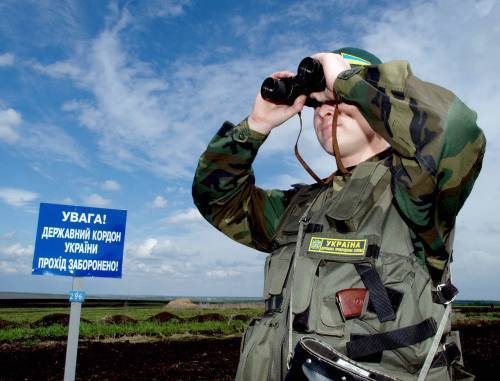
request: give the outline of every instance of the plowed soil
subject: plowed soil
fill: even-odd
[[[239,355],[240,337],[219,339],[211,338],[175,341],[134,342],[132,339],[112,342],[80,342],[76,370],[76,380],[213,380],[221,381],[234,379]],[[30,346],[13,343],[0,343],[0,380],[62,380],[64,375],[65,354],[66,346],[65,342],[48,342]],[[491,376],[500,374],[500,324],[484,323],[460,327],[466,369],[475,374],[478,380],[486,380],[497,379]]]

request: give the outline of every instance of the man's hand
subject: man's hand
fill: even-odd
[[[339,54],[331,53],[317,53],[311,57],[317,60],[322,64],[325,77],[326,87],[324,91],[312,93],[308,96],[320,102],[335,101],[337,100],[333,85],[338,75],[342,72],[351,68],[350,64]]]
[[[298,113],[303,109],[306,99],[305,95],[297,96],[293,105],[278,105],[265,100],[261,97],[260,89],[256,97],[252,111],[248,118],[248,122],[250,129],[254,130],[263,134],[269,134],[272,129],[280,125]],[[294,76],[294,73],[287,71],[272,73],[271,78],[280,79]]]

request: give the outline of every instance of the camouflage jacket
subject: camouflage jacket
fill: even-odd
[[[425,262],[434,279],[438,279],[451,254],[445,249],[458,213],[467,198],[480,171],[486,143],[485,137],[476,124],[476,114],[450,91],[414,77],[407,61],[393,61],[379,65],[353,68],[340,74],[334,84],[337,96],[347,102],[357,104],[373,129],[391,144],[391,185],[395,202],[401,215],[410,228],[416,255]],[[296,190],[264,190],[255,185],[252,163],[265,136],[249,129],[246,120],[237,125],[225,122],[201,156],[195,175],[192,190],[194,201],[203,216],[213,225],[234,240],[264,252],[273,251],[272,240],[282,215]],[[332,187],[342,187],[343,178],[337,177]]]

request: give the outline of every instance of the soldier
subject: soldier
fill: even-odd
[[[258,93],[251,114],[236,126],[226,121],[201,156],[193,183],[193,198],[202,215],[214,226],[236,241],[269,254],[265,264],[265,314],[251,322],[243,338],[237,380],[327,379],[422,380],[474,379],[463,370],[458,333],[451,330],[450,317],[451,302],[456,294],[449,271],[456,216],[467,198],[480,171],[485,148],[485,137],[476,124],[476,115],[450,91],[414,77],[407,61],[382,62],[372,54],[359,48],[343,48],[330,53],[318,53],[312,57],[322,70],[322,88],[305,88],[286,102],[267,101]],[[304,162],[305,167],[317,181],[313,185],[295,186],[289,190],[264,190],[255,185],[252,163],[269,133],[303,109],[304,105],[314,106],[314,130],[323,149],[336,157],[337,169],[328,179],[319,179]],[[277,72],[270,77],[278,83],[297,78],[292,72]]]

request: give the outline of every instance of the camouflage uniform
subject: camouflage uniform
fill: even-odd
[[[385,162],[390,174],[388,181],[392,196],[392,203],[407,226],[415,258],[436,284],[441,282],[450,260],[452,235],[456,217],[469,194],[480,171],[485,148],[485,137],[476,124],[476,114],[448,90],[420,80],[412,74],[409,64],[404,61],[393,61],[377,65],[353,68],[340,74],[334,84],[337,96],[345,102],[357,104],[373,129],[390,143],[390,150],[383,154],[388,157],[375,157],[367,161]],[[264,190],[255,186],[252,163],[260,146],[266,137],[249,129],[245,119],[238,126],[226,122],[211,141],[200,159],[193,185],[193,198],[202,215],[214,226],[234,240],[261,251],[271,253],[277,248],[276,235],[286,211],[298,190]],[[350,176],[337,176],[328,194],[333,198],[350,180]]]

